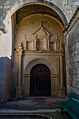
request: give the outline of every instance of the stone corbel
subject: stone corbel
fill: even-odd
[[[3,35],[3,33],[1,29],[0,31],[0,35]]]
[[[11,20],[7,21],[6,19],[6,25],[3,24],[3,26],[2,24],[3,28],[0,28],[4,34],[8,33],[9,27],[11,22],[9,21]]]

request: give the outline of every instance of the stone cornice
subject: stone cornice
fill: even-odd
[[[58,52],[60,51],[56,52],[52,51],[47,52],[37,51],[25,51],[24,50],[23,55],[37,55],[50,56],[61,56],[62,55],[63,57],[64,51],[62,51]]]

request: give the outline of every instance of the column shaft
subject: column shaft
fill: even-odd
[[[21,79],[21,75],[22,71],[21,73],[22,66],[21,68],[22,58],[22,52],[23,52],[22,48],[18,49],[17,48],[17,53],[18,61],[18,65],[17,74],[18,72],[17,76],[17,80],[16,93],[16,98],[22,98],[22,88]]]
[[[61,83],[61,87],[63,87],[63,60],[61,55],[60,58],[60,75]]]

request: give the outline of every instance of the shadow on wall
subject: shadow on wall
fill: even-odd
[[[12,80],[11,76],[12,72],[11,74],[11,59],[10,59],[6,57],[1,57],[0,60],[0,102],[7,101],[9,97],[10,93],[11,85],[11,78]]]

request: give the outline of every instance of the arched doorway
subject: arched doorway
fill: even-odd
[[[51,74],[49,69],[46,65],[42,64],[39,64],[35,65],[32,69],[30,73],[30,96],[51,96],[51,77],[50,76]]]

